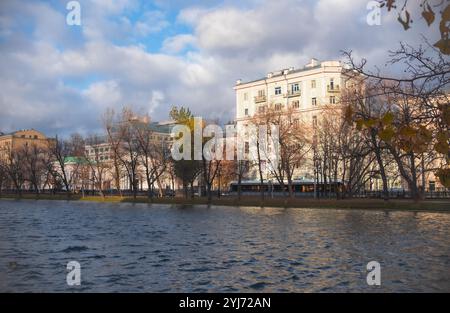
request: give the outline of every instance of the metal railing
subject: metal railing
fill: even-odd
[[[340,92],[340,88],[339,85],[327,85],[327,92],[333,93],[338,92]]]
[[[301,91],[299,90],[288,90],[288,92],[284,94],[285,99],[286,98],[291,97],[301,96]]]
[[[267,98],[266,97],[265,95],[261,95],[259,96],[255,96],[254,99],[255,103],[265,102]]]

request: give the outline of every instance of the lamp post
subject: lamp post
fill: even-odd
[[[269,188],[271,195],[272,200],[273,198],[273,184],[272,180],[269,180],[268,183]]]
[[[314,183],[314,199],[317,199],[317,174],[318,176],[317,169],[317,157],[315,149],[314,148],[313,163],[313,173],[314,179],[313,177]]]
[[[221,168],[219,164],[218,173],[218,198],[222,197],[221,196]]]

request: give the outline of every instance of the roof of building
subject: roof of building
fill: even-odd
[[[82,164],[87,163],[87,161],[85,157],[84,157],[69,156],[64,158],[64,164],[71,163]]]
[[[156,122],[149,123],[149,125],[150,130],[151,130],[158,133],[170,134],[172,130],[172,128],[176,125],[173,123],[162,124],[157,122]]]
[[[243,82],[238,83],[237,86],[256,82],[268,79],[270,79],[292,74],[309,71],[311,70],[318,69],[324,66],[328,66],[326,65],[333,62],[339,62],[337,61],[328,61],[320,62],[315,59],[312,59],[310,63],[304,66],[303,68],[295,69],[294,68],[284,69],[277,71],[269,73],[270,77],[266,76],[261,78],[249,81]]]
[[[168,135],[171,133],[172,129],[175,125],[175,122],[167,122],[163,123],[157,122],[147,122],[136,119],[136,120],[131,121],[135,127],[141,128],[146,127],[148,126],[149,130],[156,133],[166,134]],[[117,124],[113,127],[113,131],[116,131],[118,128]]]
[[[6,133],[0,132],[0,136],[16,136],[21,133],[28,132],[32,132],[36,134],[38,134],[45,138],[47,138],[44,133],[41,132],[32,128],[30,129],[23,129],[10,132]]]

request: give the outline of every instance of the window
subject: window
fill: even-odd
[[[260,97],[265,96],[265,91],[263,90],[258,90],[258,96]]]
[[[334,80],[332,77],[330,80],[330,90],[334,90]]]
[[[38,136],[36,135],[34,135],[34,139],[38,139]]]
[[[246,101],[248,100],[248,94],[246,91],[243,96],[245,102]]]
[[[245,116],[248,116],[248,108],[245,108],[244,113]]]
[[[315,128],[317,127],[317,116],[313,116],[312,121],[314,129]]]
[[[281,87],[275,87],[275,95],[280,95],[281,93]]]
[[[275,110],[277,111],[281,111],[282,107],[282,104],[278,103],[276,104],[275,105]]]
[[[314,98],[312,98],[312,106],[316,106],[317,104],[317,100],[314,96]]]
[[[249,142],[245,142],[244,149],[244,151],[247,155],[249,152]]]
[[[330,104],[335,104],[336,103],[335,96],[330,96]]]
[[[311,83],[311,88],[316,88],[316,80],[312,80]]]
[[[261,106],[258,108],[258,112],[260,113],[264,113],[265,111],[265,106]]]
[[[291,84],[291,89],[292,93],[295,93],[299,91],[299,85],[300,84],[296,83],[292,85]]]
[[[293,120],[293,125],[296,127],[300,126],[299,125],[299,119],[297,118]]]
[[[299,107],[299,102],[297,99],[295,102],[294,100],[292,104],[293,108],[298,109]]]

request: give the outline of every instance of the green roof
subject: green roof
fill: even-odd
[[[87,161],[86,158],[82,157],[68,156],[70,157],[65,157],[64,162],[65,164],[70,163],[84,164],[88,162]]]

